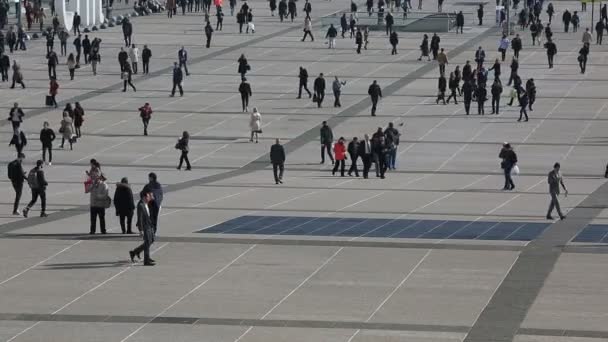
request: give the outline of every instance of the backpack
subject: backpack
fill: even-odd
[[[8,164],[7,169],[8,178],[11,180],[16,180],[18,179],[17,170],[17,161],[13,161]]]
[[[37,170],[36,168],[32,168],[29,172],[27,178],[28,185],[29,185],[31,189],[37,189],[39,188],[39,184],[37,174]]]

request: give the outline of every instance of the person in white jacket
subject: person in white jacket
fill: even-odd
[[[255,142],[258,143],[258,133],[262,133],[261,126],[261,115],[258,111],[257,108],[254,108],[253,111],[250,116],[250,120],[249,127],[250,125],[251,135],[250,142],[254,142],[253,141],[255,135]]]
[[[136,46],[135,44],[132,44],[131,48],[129,51],[129,57],[132,63],[132,69],[134,74],[136,74],[138,73],[138,69],[137,67],[139,59],[139,50]]]

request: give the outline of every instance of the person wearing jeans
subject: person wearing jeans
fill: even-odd
[[[100,227],[101,234],[106,234],[105,215],[105,210],[108,205],[108,201],[110,200],[108,187],[105,181],[106,179],[102,173],[93,183],[90,188],[90,234],[96,234],[96,221],[99,216]]]
[[[325,153],[327,150],[327,154],[332,162],[333,165],[334,159],[331,152],[331,148],[333,140],[333,133],[330,127],[328,126],[326,121],[323,121],[322,126],[320,130],[321,155],[321,164],[325,163]]]
[[[517,163],[517,156],[510,144],[505,142],[499,154],[499,158],[502,158],[501,167],[504,170],[505,184],[502,190],[513,190],[515,186],[511,176],[512,169]]]

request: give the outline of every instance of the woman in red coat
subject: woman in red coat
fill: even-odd
[[[56,96],[58,92],[59,86],[59,85],[57,82],[55,77],[52,77],[50,82],[50,86],[49,93],[52,99],[52,103],[56,109],[58,106],[56,100]]]
[[[332,175],[336,175],[335,174],[337,170],[340,165],[341,177],[344,177],[345,169],[346,151],[346,147],[344,143],[345,141],[343,137],[340,137],[338,141],[334,146],[335,165],[332,171]]]

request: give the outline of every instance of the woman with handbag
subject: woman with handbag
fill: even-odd
[[[258,133],[262,133],[261,126],[261,115],[258,111],[257,108],[254,107],[253,111],[250,116],[250,120],[249,127],[250,125],[251,135],[250,142],[254,142],[253,141],[255,135],[255,143],[258,143]]]
[[[181,138],[178,141],[175,147],[177,149],[181,151],[181,153],[178,166],[177,167],[178,170],[181,170],[181,167],[184,161],[186,162],[186,170],[189,171],[191,170],[191,166],[188,158],[189,148],[189,133],[186,131],[184,131]]]
[[[64,112],[63,114],[63,118],[61,122],[61,125],[59,129],[59,133],[62,135],[62,142],[60,148],[64,149],[64,145],[66,140],[69,142],[70,146],[70,150],[73,150],[73,141],[72,137],[73,133],[73,121],[69,116],[68,112]]]

